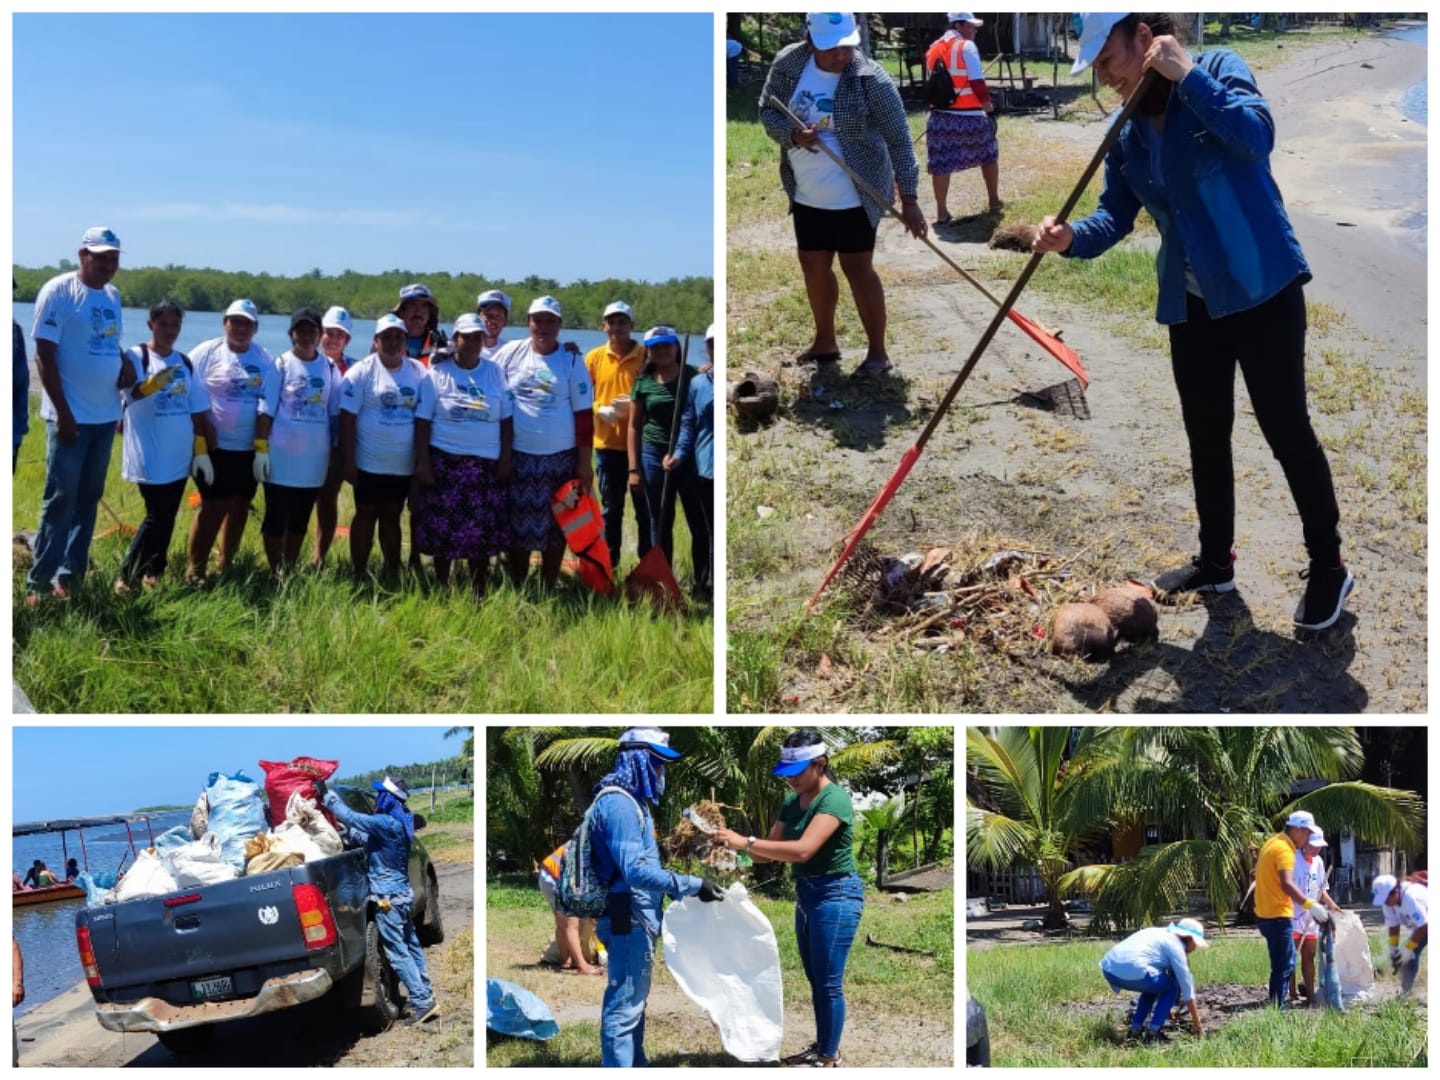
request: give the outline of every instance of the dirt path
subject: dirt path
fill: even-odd
[[[1159,638],[1096,666],[1051,660],[1042,640],[982,668],[983,686],[956,656],[900,656],[874,633],[818,666],[812,651],[782,661],[778,687],[764,707],[805,711],[928,710],[1191,712],[1410,712],[1426,708],[1425,358],[1426,296],[1423,240],[1404,224],[1424,209],[1425,128],[1403,122],[1396,102],[1424,73],[1425,49],[1379,38],[1332,55],[1307,54],[1260,77],[1276,116],[1278,151],[1271,160],[1316,279],[1308,288],[1310,409],[1335,475],[1346,557],[1359,583],[1342,621],[1319,638],[1298,640],[1290,620],[1304,585],[1300,525],[1283,475],[1259,431],[1243,387],[1238,388],[1235,435],[1237,591],[1213,605],[1163,610]],[[1087,422],[1017,403],[1017,393],[1060,383],[1067,373],[1018,331],[1002,328],[922,459],[869,536],[885,556],[1005,538],[1066,557],[1083,551],[1074,600],[1089,579],[1152,578],[1192,554],[1196,529],[1188,457],[1165,339],[1147,312],[1116,319],[1078,295],[1068,300],[1027,291],[1019,306],[1033,320],[1062,329],[1091,374]],[[739,348],[731,371],[768,367],[784,379],[782,414],[768,427],[729,433],[731,528],[731,626],[761,632],[797,612],[832,560],[836,544],[887,480],[991,317],[993,307],[890,221],[881,225],[875,263],[886,285],[897,376],[867,387],[830,373],[800,375]],[[1000,292],[1023,258],[988,252],[981,234],[942,237],[946,252]],[[1093,148],[1102,133],[1099,122],[1018,121],[1021,137]],[[788,219],[735,230],[730,250],[793,255]],[[764,296],[736,296],[731,285],[731,324],[765,322],[775,301]],[[779,510],[765,525],[784,534],[781,542],[732,524],[767,503]],[[806,344],[808,325],[795,325],[792,352]],[[934,212],[922,177],[921,205]]]
[[[474,1022],[473,979],[473,864],[436,863],[447,941],[426,951],[427,963],[443,1012],[439,1029],[420,1034],[399,1024],[378,1036],[362,1037],[346,1012],[327,998],[259,1018],[219,1026],[209,1051],[181,1059],[170,1053],[152,1034],[110,1032],[95,1020],[92,996],[83,982],[19,1019],[20,1059],[23,1066],[148,1067],[321,1066],[354,1067],[473,1066]]]

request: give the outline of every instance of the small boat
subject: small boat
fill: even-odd
[[[69,859],[67,834],[73,831],[78,836],[84,872],[90,872],[83,830],[94,827],[119,824],[125,827],[129,850],[114,872],[119,875],[126,861],[137,854],[131,824],[144,823],[152,846],[154,837],[149,818],[143,815],[121,815],[33,822],[14,824],[12,831],[13,837],[60,833],[62,846],[62,867]],[[12,890],[12,908],[54,902],[86,898],[86,891],[80,886],[69,882],[36,888]]]
[[[59,884],[38,888],[12,892],[12,906],[21,906],[75,899],[84,899],[86,894],[83,888],[72,884]]]

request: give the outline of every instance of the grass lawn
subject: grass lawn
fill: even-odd
[[[406,576],[397,587],[352,585],[347,539],[338,536],[322,575],[303,570],[278,586],[268,573],[255,520],[228,577],[203,593],[183,587],[184,545],[195,510],[184,504],[177,521],[166,579],[155,591],[121,600],[110,589],[129,543],[103,505],[98,515],[89,577],[71,601],[26,609],[24,570],[14,569],[14,678],[40,712],[417,712],[708,712],[712,701],[713,618],[707,611],[656,616],[650,608],[601,599],[571,579],[547,596],[533,579],[522,589],[495,585],[478,605],[459,571],[453,592]],[[13,481],[12,509],[16,531],[36,528],[44,480],[44,431],[32,402],[32,419]],[[104,501],[131,528],[144,516],[137,487],[120,478],[121,450],[116,438]],[[676,573],[683,587],[690,577],[689,536],[681,513],[676,519]],[[634,564],[634,526],[628,516],[624,573]],[[348,485],[341,492],[340,522],[349,522],[353,508]],[[311,556],[307,539],[301,563]]]
[[[1392,999],[1340,1015],[1317,1009],[1285,1012],[1263,1009],[1243,1012],[1199,1041],[1189,1034],[1188,1020],[1169,1046],[1147,1047],[1117,1044],[1111,1021],[1074,1008],[1075,1003],[1106,997],[1110,992],[1096,966],[1113,942],[1082,942],[967,949],[966,960],[967,989],[986,1009],[994,1066],[1062,1066],[1317,1067],[1423,1066],[1427,1062],[1425,1009]],[[1269,970],[1265,945],[1261,939],[1232,937],[1214,939],[1210,949],[1192,954],[1191,967],[1202,1002],[1207,985],[1233,983],[1264,986]],[[1135,995],[1113,995],[1115,1014],[1121,1014]],[[1372,955],[1383,955],[1382,938],[1371,936]]]

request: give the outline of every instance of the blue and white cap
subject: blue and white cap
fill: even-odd
[[[633,749],[646,749],[664,762],[679,760],[683,755],[669,746],[669,734],[658,728],[648,727],[634,727],[623,732],[619,740],[620,750]]]
[[[1372,905],[1377,906],[1383,906],[1390,894],[1397,886],[1398,882],[1395,876],[1387,874],[1376,875],[1372,882]]]
[[[823,742],[807,746],[781,747],[780,763],[772,769],[772,775],[783,777],[796,776],[805,770],[814,759],[830,754]]]
[[[673,327],[666,325],[657,325],[646,331],[643,341],[644,346],[651,347],[663,343],[672,343],[679,344],[678,334]]]
[[[402,287],[399,292],[400,302],[404,302],[411,299],[424,299],[433,302],[433,296],[428,287],[422,283],[413,283]]]
[[[1329,846],[1322,829],[1316,826],[1310,833],[1307,841],[1309,845],[1320,848]]]
[[[857,46],[860,42],[860,36],[853,13],[808,13],[806,19],[807,29],[814,49],[823,51],[843,46]]]
[[[713,341],[715,338],[715,324],[711,323],[707,328],[705,335],[705,341]]]
[[[622,315],[633,320],[634,316],[633,310],[629,304],[623,301],[617,300],[607,305],[602,314],[602,319],[607,319],[614,315]]]
[[[121,251],[120,240],[109,227],[95,226],[87,229],[82,238],[81,245],[83,249],[93,253],[113,251]]]
[[[498,304],[502,306],[508,315],[513,305],[510,296],[502,290],[492,289],[479,294],[476,304],[477,312],[492,304]]]
[[[487,330],[483,320],[476,314],[466,313],[458,317],[454,326],[454,332],[456,336],[475,333],[485,334]]]
[[[1082,17],[1082,26],[1077,57],[1072,68],[1072,74],[1078,74],[1087,68],[1098,56],[1103,49],[1114,26],[1127,17],[1129,13],[1084,13]]]
[[[394,329],[406,333],[405,321],[393,313],[388,313],[377,319],[374,336],[378,337],[386,331]]]
[[[259,316],[258,308],[252,300],[245,298],[234,300],[224,312],[224,318],[239,317],[248,319],[258,326]]]
[[[534,315],[538,313],[547,313],[563,319],[563,310],[559,301],[551,295],[544,295],[533,300],[529,306],[527,315]]]
[[[1194,939],[1198,948],[1208,948],[1209,944],[1205,939],[1203,926],[1198,920],[1191,918],[1182,919],[1168,927],[1170,933],[1187,936]]]
[[[325,313],[322,319],[322,329],[336,328],[344,331],[348,336],[353,337],[353,325],[352,318],[348,310],[340,306],[332,306]]]
[[[1310,811],[1298,810],[1290,814],[1286,822],[1286,828],[1305,828],[1312,831],[1317,828],[1314,816]]]
[[[947,22],[952,25],[958,22],[968,23],[977,26],[984,26],[983,20],[976,18],[972,12],[952,12],[947,14]]]

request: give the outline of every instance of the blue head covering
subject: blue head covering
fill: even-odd
[[[404,801],[396,796],[380,781],[372,781],[372,787],[376,793],[376,813],[393,817],[405,826],[407,837],[413,841],[414,837],[414,816]]]
[[[604,776],[594,790],[609,786],[618,786],[632,794],[638,801],[646,799],[657,804],[664,790],[665,782],[664,765],[647,749],[636,748],[620,750],[613,770]]]

